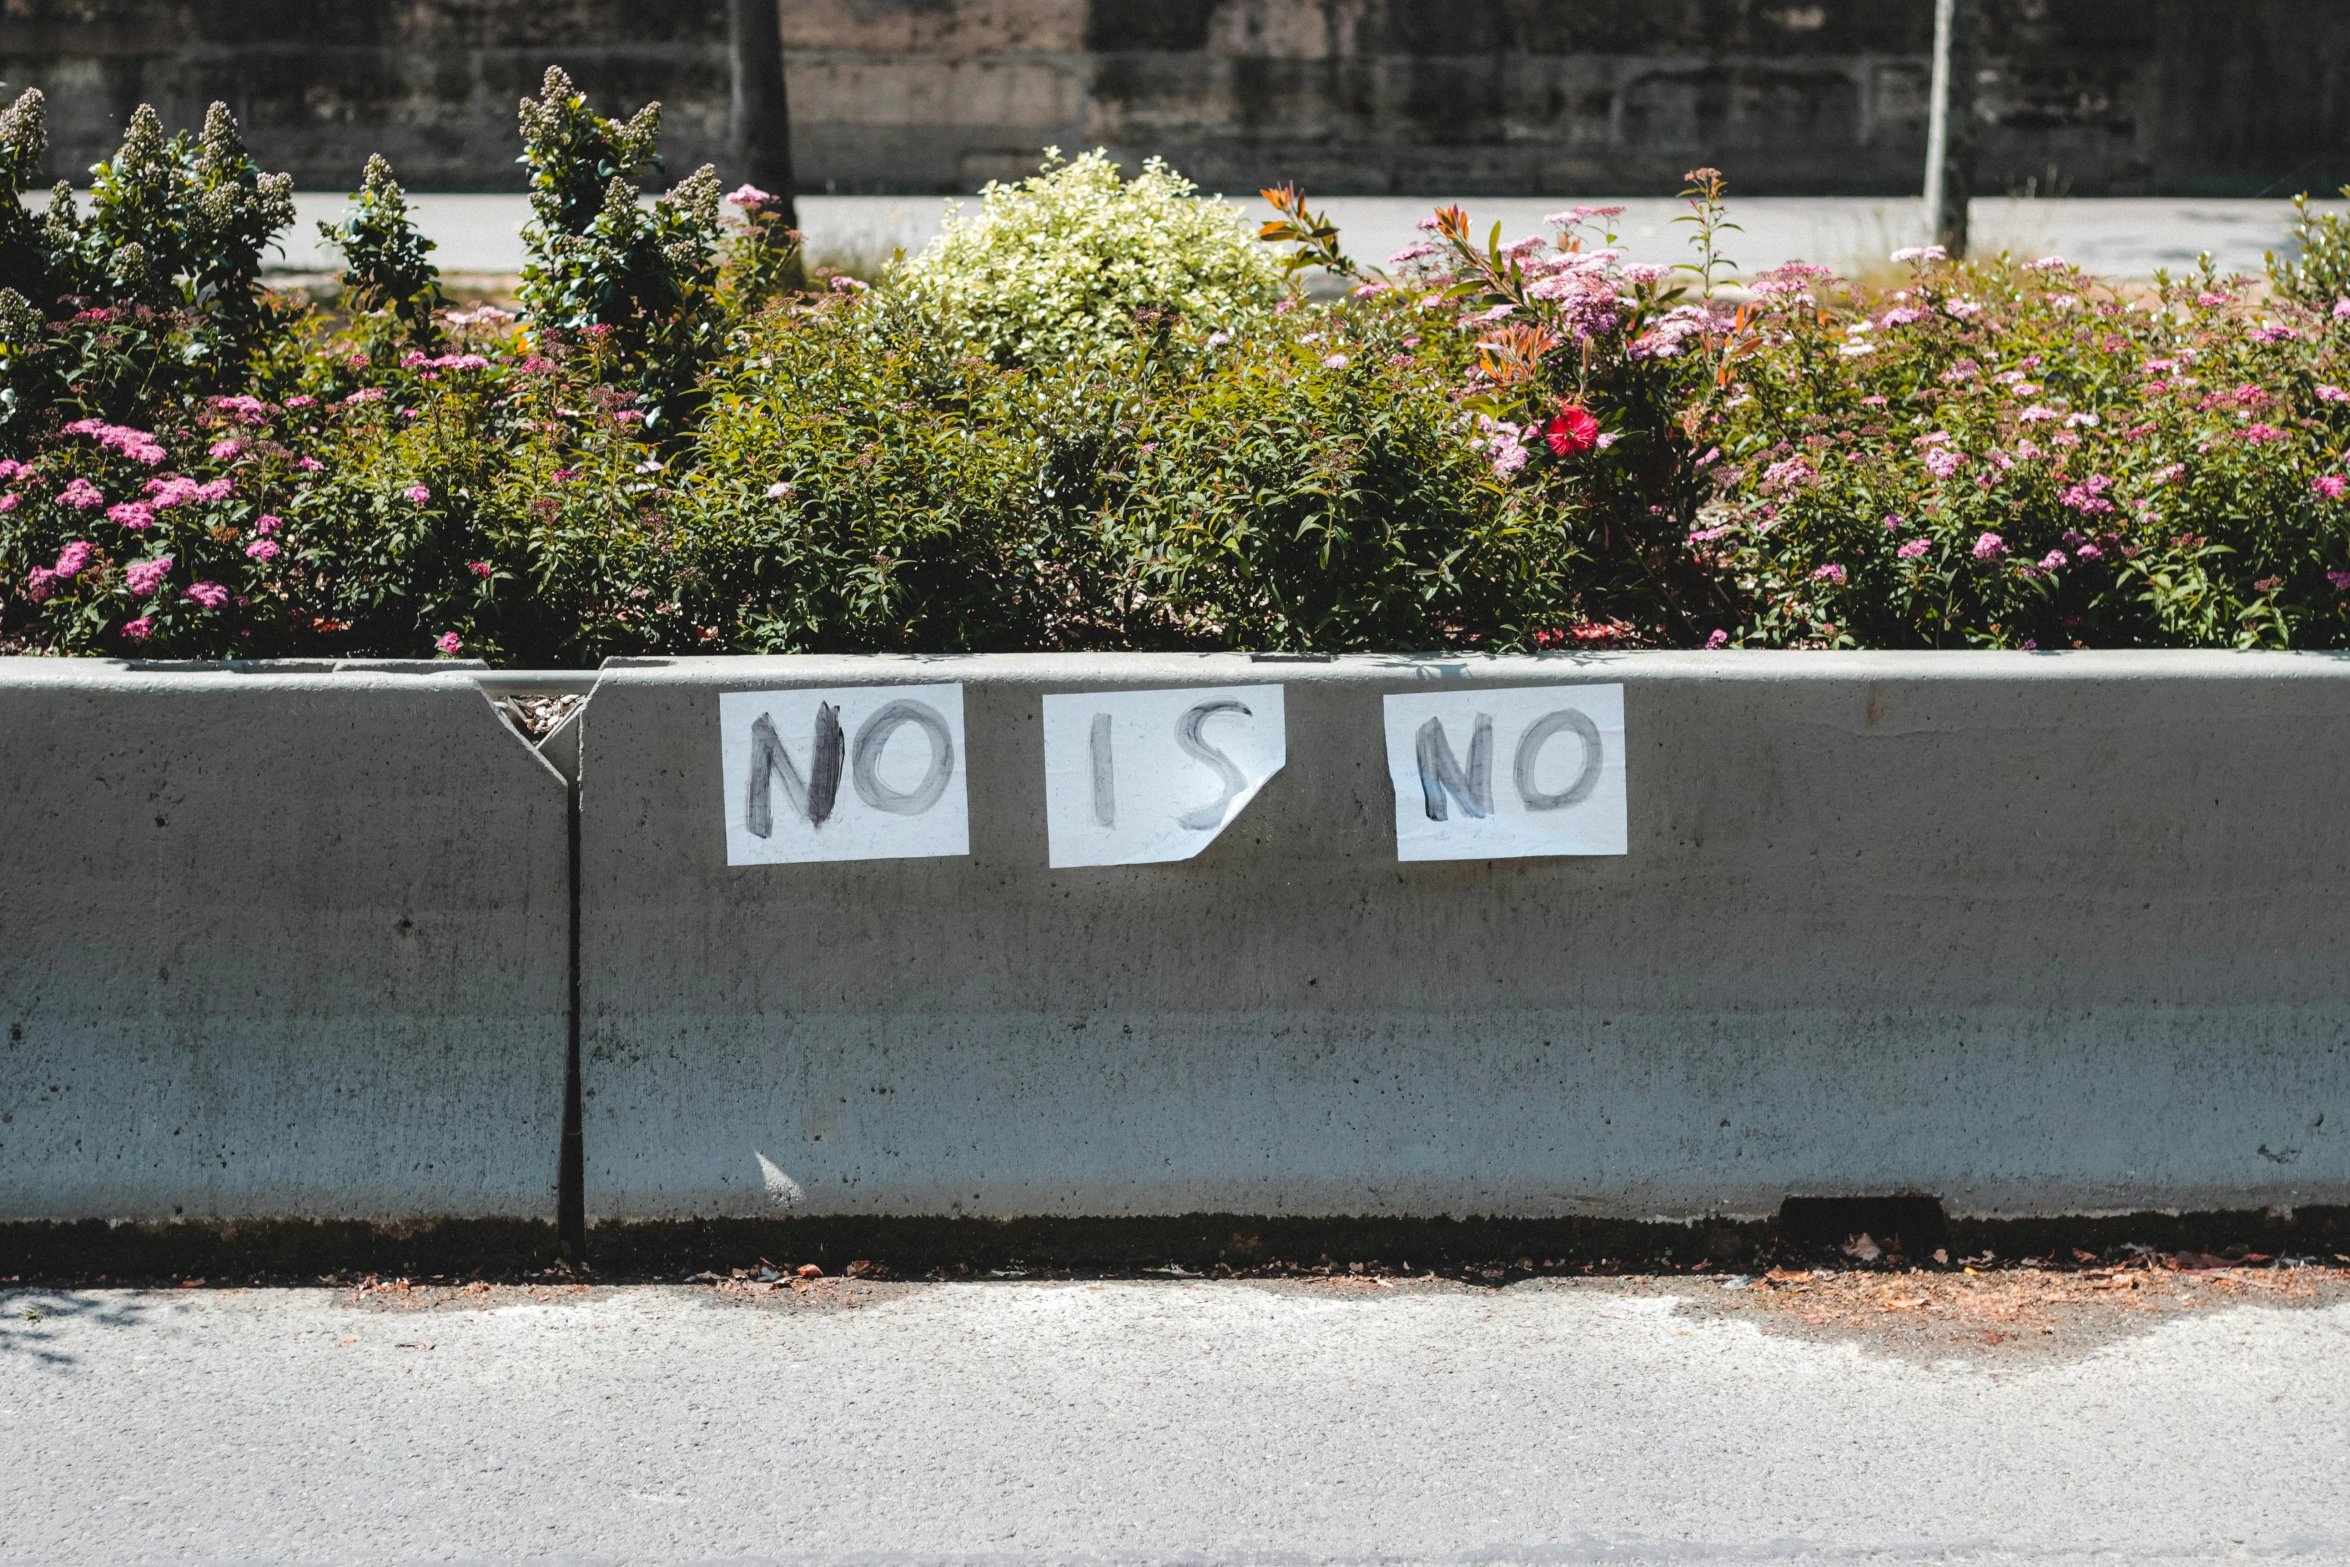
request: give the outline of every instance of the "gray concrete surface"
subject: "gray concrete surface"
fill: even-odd
[[[1527,660],[1346,658],[1330,664],[1256,663],[1241,655],[640,660],[608,665],[583,717],[583,1007],[587,1209],[591,1222],[773,1213],[1764,1216],[1786,1196],[1925,1191],[1961,1214],[2016,1215],[2343,1202],[2350,1193],[2350,999],[2336,951],[2350,917],[2350,837],[2333,786],[2350,764],[2350,658],[2294,654],[1634,654]],[[890,682],[965,681],[972,853],[966,858],[728,868],[716,720],[719,691]],[[1628,856],[1398,865],[1379,698],[1440,683],[1593,682],[1625,684],[1631,849]],[[1210,849],[1177,865],[1048,870],[1038,717],[1044,692],[1268,681],[1286,683],[1289,765]]]
[[[2177,1562],[2350,1560],[2350,1305],[2297,1310],[2211,1307],[2070,1354],[2022,1356],[1982,1347],[1927,1363],[1884,1353],[1864,1336],[1812,1340],[1635,1286],[1342,1293],[1300,1287],[1124,1284],[935,1286],[842,1311],[719,1305],[707,1292],[643,1288],[572,1303],[373,1313],[323,1291],[0,1294],[0,1561],[1116,1562],[1121,1563]]]
[[[1978,199],[1971,214],[1979,253],[2060,254],[2102,276],[2144,278],[2163,268],[2184,272],[2208,249],[2224,271],[2260,274],[2266,250],[2290,250],[2291,201],[2238,199],[2011,199]],[[1792,259],[1881,271],[1891,250],[1922,242],[1923,210],[1915,200],[1864,198],[1733,198],[1732,215],[1745,232],[1726,237],[1725,252],[1751,271]],[[799,210],[815,257],[866,271],[898,248],[917,252],[936,233],[947,201],[936,197],[859,197],[804,195]],[[447,273],[508,274],[520,269],[527,200],[516,194],[423,194],[415,197],[420,226],[441,246],[432,259]],[[1687,210],[1680,202],[1652,198],[1461,198],[1481,234],[1494,220],[1504,223],[1505,239],[1540,231],[1543,216],[1577,205],[1625,205],[1621,234],[1633,258],[1671,263],[1688,259],[1687,228],[1672,221]],[[1374,265],[1417,237],[1414,225],[1449,197],[1340,197],[1314,202],[1337,222],[1351,254]],[[298,219],[273,267],[296,273],[330,271],[340,263],[316,238],[315,221],[338,221],[347,198],[340,192],[311,192],[297,196]],[[1271,212],[1250,196],[1231,205],[1252,224]]]
[[[566,1050],[569,903],[567,785],[494,712],[464,670],[311,666],[310,672],[140,667],[107,660],[0,659],[0,1181],[0,1220],[553,1217]]]

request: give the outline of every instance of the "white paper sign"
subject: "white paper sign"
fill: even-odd
[[[969,853],[962,686],[943,684],[721,693],[720,700],[728,865],[961,855]]]
[[[1396,804],[1397,853],[1403,861],[1575,855],[1619,855],[1629,852],[1622,685],[1614,684],[1494,690],[1465,688],[1391,695],[1384,698],[1387,756]]]
[[[1043,697],[1049,863],[1054,868],[1175,861],[1198,855],[1285,764],[1285,713],[1280,685],[1257,685],[1202,689],[1129,691]]]

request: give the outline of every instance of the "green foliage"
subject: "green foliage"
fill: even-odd
[[[646,208],[639,204],[638,174],[658,165],[659,104],[649,104],[625,124],[597,116],[560,68],[548,68],[540,100],[522,100],[521,123],[533,218],[525,230],[526,257],[519,294],[525,312],[539,330],[558,338],[591,335],[605,340],[621,371],[645,396],[648,422],[666,427],[683,419],[690,407],[698,377],[718,347],[723,327],[717,261],[720,191],[714,168],[706,165]]]
[[[0,223],[0,276],[8,280],[0,309],[0,431],[17,432],[41,415],[71,413],[118,420],[204,393],[240,388],[286,330],[287,314],[258,287],[263,254],[293,217],[289,177],[259,173],[225,105],[212,104],[200,135],[168,135],[151,107],[137,109],[119,152],[92,169],[92,212],[83,217],[68,186],[60,183],[38,225],[18,208],[17,195],[45,149],[40,96],[28,92],[0,120],[0,173],[12,219]]]
[[[255,171],[223,110],[176,138],[143,110],[97,176],[86,217],[62,191],[41,216],[17,203],[44,150],[37,93],[0,119],[0,649],[112,655],[463,654],[541,665],[651,652],[1184,648],[1529,650],[1575,645],[1852,647],[2350,646],[2350,314],[2334,316],[2350,257],[2321,217],[2267,302],[2210,271],[2124,296],[2057,261],[1959,266],[1920,250],[1902,287],[1880,297],[1798,263],[1731,284],[1720,175],[1689,176],[1694,261],[1680,268],[1624,260],[1601,209],[1577,208],[1513,242],[1444,208],[1382,269],[1358,263],[1298,191],[1271,191],[1284,261],[1157,164],[1127,185],[1098,153],[1002,188],[913,263],[810,295],[780,205],[746,187],[724,246],[709,170],[647,205],[635,181],[656,162],[657,111],[605,120],[555,71],[522,114],[534,209],[523,321],[491,306],[450,313],[402,192],[379,159],[340,225],[347,321],[292,310],[259,288],[259,256],[286,216],[283,184]],[[1306,302],[1283,279],[1313,266],[1349,281],[1344,300]]]
[[[344,256],[345,269],[341,277],[345,305],[364,321],[358,335],[387,347],[410,347],[427,352],[438,345],[440,333],[434,317],[442,302],[438,270],[428,258],[436,244],[416,229],[403,191],[386,159],[371,155],[365,167],[362,188],[339,224],[319,223],[319,233]]]
[[[940,235],[889,280],[938,330],[1001,365],[1046,365],[1124,353],[1138,336],[1173,320],[1197,332],[1236,329],[1268,312],[1281,293],[1282,268],[1218,202],[1197,201],[1196,187],[1155,158],[1129,183],[1099,150],[1065,162],[1057,149],[1047,149],[1042,173],[1016,184],[988,183],[977,217],[953,209]]]
[[[2350,219],[2335,213],[2311,212],[2306,192],[2295,198],[2296,217],[2294,225],[2295,255],[2282,259],[2272,252],[2267,258],[2267,271],[2276,296],[2313,309],[2327,308],[2350,297]],[[2350,186],[2339,193],[2350,200]]]

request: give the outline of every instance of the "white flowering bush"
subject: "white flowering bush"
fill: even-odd
[[[1178,321],[1195,331],[1232,330],[1270,310],[1282,296],[1281,265],[1220,202],[1199,200],[1196,186],[1154,158],[1129,182],[1099,150],[1068,161],[1048,148],[1042,173],[1016,184],[989,183],[976,216],[954,209],[938,238],[892,274],[889,284],[939,330],[1000,364],[1041,365],[1114,354]]]

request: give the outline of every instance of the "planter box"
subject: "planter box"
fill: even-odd
[[[1958,1214],[2008,1216],[2350,1200],[2350,986],[2340,954],[2350,923],[2350,660],[2318,655],[2128,653],[1885,655],[1655,653],[1534,659],[1356,658],[1302,665],[1220,655],[624,660],[606,668],[583,722],[583,1020],[587,1216],[594,1223],[772,1215],[1760,1215],[1791,1194],[1932,1193]],[[717,698],[725,690],[949,681],[966,687],[969,857],[728,867]],[[1624,685],[1630,852],[1624,856],[1399,864],[1380,712],[1385,693],[1587,681]],[[1206,853],[1173,865],[1048,869],[1039,704],[1046,693],[1277,682],[1286,687],[1288,765]]]
[[[103,661],[0,659],[0,1221],[109,1220],[189,1221],[554,1219],[569,1013],[567,782],[495,715],[471,674],[446,667],[140,666]]]

